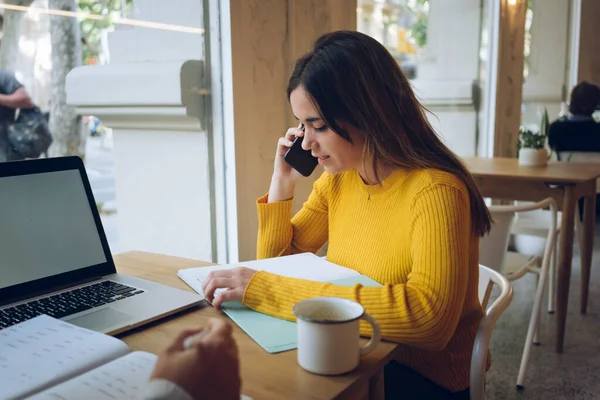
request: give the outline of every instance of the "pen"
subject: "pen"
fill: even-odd
[[[208,331],[204,330],[196,334],[186,337],[183,343],[183,346],[185,350],[187,350],[193,347],[196,341],[206,335],[207,332]]]

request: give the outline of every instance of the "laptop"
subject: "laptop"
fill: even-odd
[[[114,335],[163,317],[197,305],[203,298],[197,294],[117,273],[83,163],[79,157],[62,157],[0,163],[0,330],[42,314],[46,314],[85,328]]]

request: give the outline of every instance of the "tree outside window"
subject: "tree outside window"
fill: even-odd
[[[414,79],[418,77],[418,67],[419,57],[427,43],[427,35],[429,0],[359,0],[357,12],[358,30],[371,36],[384,45],[398,62],[409,79]]]

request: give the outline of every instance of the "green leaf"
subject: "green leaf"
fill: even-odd
[[[101,30],[108,29],[114,26],[111,22],[111,15],[116,13],[118,15],[121,11],[121,0],[78,0],[78,11],[80,12],[104,16],[101,20],[84,19],[80,20],[80,27],[82,38],[82,50],[83,60],[86,65],[92,60],[100,55],[101,47]],[[126,0],[127,12],[133,3],[133,0]]]

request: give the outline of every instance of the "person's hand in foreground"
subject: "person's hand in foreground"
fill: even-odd
[[[208,325],[200,329],[183,331],[177,337],[159,356],[158,360],[150,379],[161,379],[171,381],[183,389],[195,399],[208,399],[239,400],[241,389],[238,352],[236,344],[233,338],[231,325],[219,319],[208,319]],[[204,332],[201,336],[195,340],[189,349],[184,348],[185,338]]]

